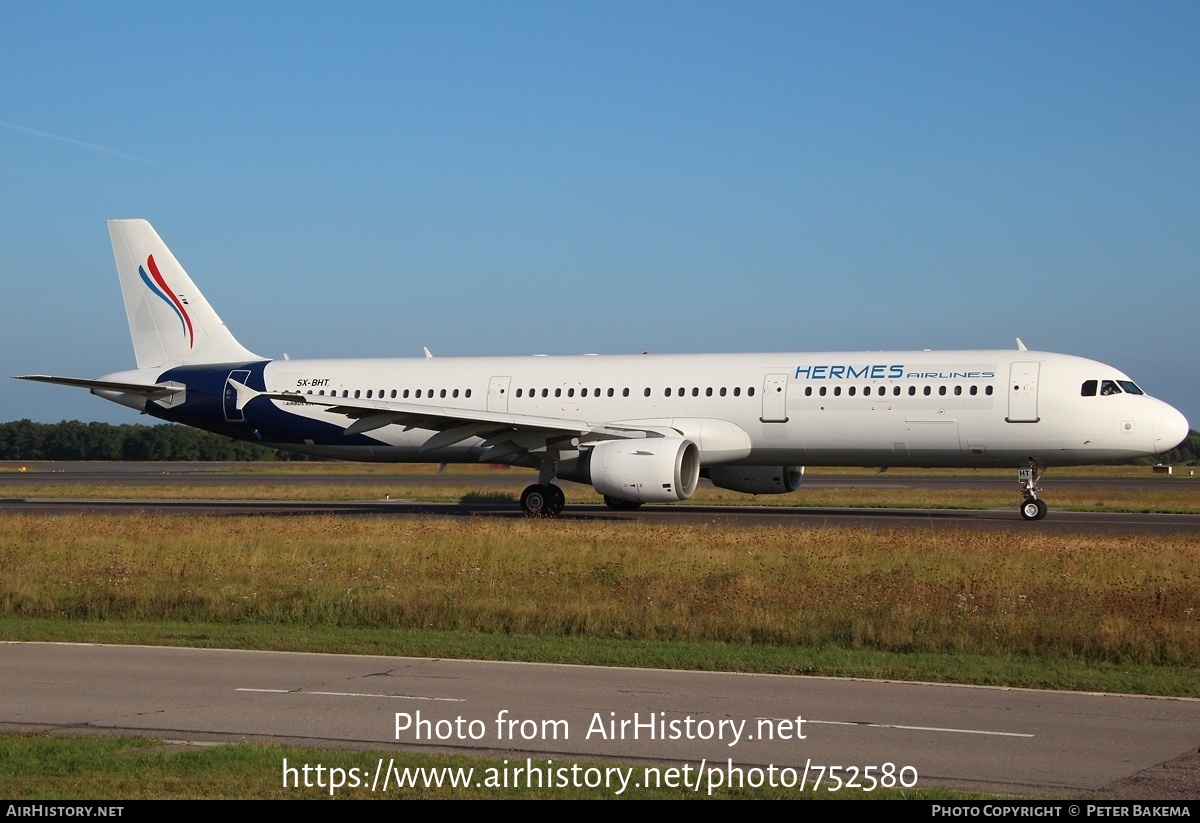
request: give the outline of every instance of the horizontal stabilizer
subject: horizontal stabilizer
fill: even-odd
[[[185,391],[185,387],[174,385],[141,384],[46,375],[22,375],[15,378],[20,379],[89,389],[93,391],[106,391],[140,395],[153,399],[165,397]]]

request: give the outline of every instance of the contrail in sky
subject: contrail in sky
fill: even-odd
[[[19,132],[35,136],[53,140],[147,164],[161,166],[158,162],[135,156],[112,149],[83,141],[33,129],[0,120],[0,126]]]

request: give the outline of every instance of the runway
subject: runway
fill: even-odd
[[[1200,741],[1200,701],[806,677],[689,672],[536,664],[268,652],[30,643],[0,643],[1,727],[9,731],[58,730],[67,733],[133,733],[186,741],[263,741],[361,749],[401,748],[505,755],[536,763],[619,760],[640,764],[790,768],[893,766],[918,785],[972,788],[993,792],[1071,796],[1097,792],[1194,751]],[[1200,785],[1193,765],[1190,784],[1175,790],[1196,798]],[[1147,796],[1158,797],[1169,790],[1160,786]]]
[[[294,516],[313,514],[352,516],[522,517],[514,502],[467,494],[455,503],[410,502],[402,499],[338,502],[209,500],[204,497],[204,487],[271,483],[364,486],[395,485],[400,495],[405,485],[478,485],[480,489],[511,486],[515,491],[532,481],[528,472],[496,470],[485,473],[452,475],[379,473],[318,474],[270,473],[271,464],[256,464],[254,473],[229,473],[245,464],[163,463],[2,463],[0,474],[0,512],[120,514],[135,512],[174,514]],[[771,526],[852,526],[878,528],[915,527],[1019,530],[1027,533],[1092,531],[1137,534],[1172,533],[1200,533],[1200,515],[1070,512],[1053,509],[1053,488],[1196,490],[1200,495],[1200,481],[1186,477],[1062,477],[1048,482],[1051,510],[1045,521],[1025,522],[1015,509],[1019,496],[1014,479],[989,475],[944,476],[876,473],[867,475],[820,475],[805,477],[806,488],[877,489],[999,488],[1013,491],[1013,507],[987,510],[943,509],[852,508],[693,504],[647,505],[633,512],[616,512],[601,504],[569,504],[560,517],[690,525],[721,524],[752,527]],[[31,484],[149,486],[175,482],[196,490],[195,498],[183,500],[143,499],[36,499],[3,497],[5,488]],[[31,468],[28,472],[14,471],[19,464]]]

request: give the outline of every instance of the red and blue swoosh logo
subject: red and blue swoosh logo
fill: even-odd
[[[139,266],[139,273],[142,280],[151,291],[170,306],[180,320],[183,332],[188,341],[190,349],[194,344],[194,335],[191,320],[182,302],[167,285],[156,264],[153,255],[149,255],[145,266]]]

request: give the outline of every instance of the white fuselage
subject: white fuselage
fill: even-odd
[[[1130,381],[1125,375],[1105,364],[1072,356],[1036,351],[955,351],[457,358],[271,361],[263,371],[267,390],[361,401],[377,400],[582,420],[596,424],[635,421],[673,428],[699,442],[704,464],[958,466],[1019,465],[1033,458],[1049,466],[1123,460],[1171,449],[1187,435],[1187,423],[1173,407],[1141,393],[1082,394],[1085,381]],[[470,461],[482,454],[477,437],[431,452],[420,449],[434,432],[388,425],[369,433],[376,446],[346,445],[335,438],[299,443],[263,430],[264,443],[330,456],[381,461]],[[332,423],[339,418],[326,408],[275,401],[283,412]],[[749,449],[743,448],[726,423],[745,433]],[[703,427],[707,421],[721,421],[706,439]]]

